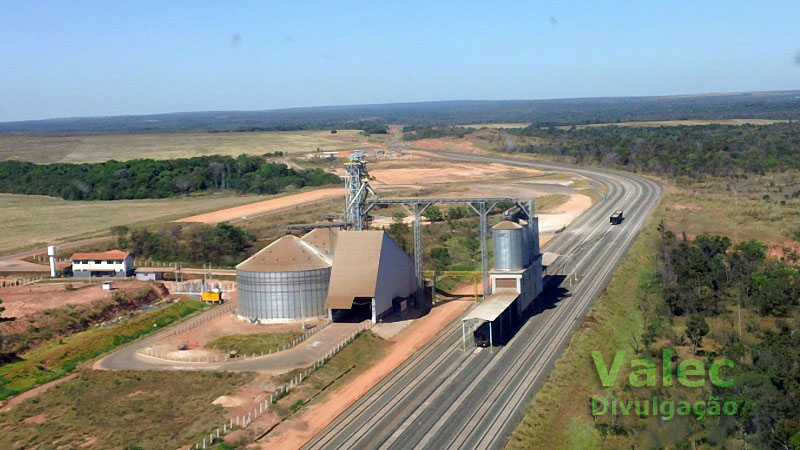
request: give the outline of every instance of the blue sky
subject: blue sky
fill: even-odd
[[[0,121],[62,117],[218,110],[254,110],[301,106],[467,99],[516,99],[656,95],[756,90],[800,89],[800,1],[530,2],[485,1],[319,2],[170,1],[166,2],[128,1],[0,1]]]

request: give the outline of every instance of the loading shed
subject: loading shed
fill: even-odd
[[[407,298],[416,293],[417,286],[413,259],[394,241],[383,230],[363,230],[361,231],[340,231],[337,239],[327,299],[325,305],[332,321],[359,321],[369,319],[375,323],[392,311],[394,298]]]

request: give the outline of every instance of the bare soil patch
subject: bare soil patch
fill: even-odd
[[[472,180],[493,179],[500,177],[510,177],[517,174],[522,175],[534,176],[541,175],[541,171],[525,168],[517,168],[501,164],[481,164],[436,163],[424,168],[388,168],[371,170],[370,174],[375,177],[375,183],[389,185],[426,184],[437,184],[463,182]]]
[[[592,205],[592,199],[584,194],[572,194],[568,201],[556,207],[550,212],[537,214],[539,219],[539,229],[542,234],[546,233],[550,234],[555,232],[570,224],[572,222]]]
[[[42,283],[25,286],[8,287],[0,289],[0,296],[3,300],[3,305],[6,309],[4,315],[10,317],[17,317],[17,322],[22,323],[19,319],[41,311],[67,305],[78,305],[110,300],[115,292],[129,293],[150,285],[148,282],[130,281],[114,281],[115,291],[104,291],[99,282],[90,283],[77,281],[66,283]],[[71,285],[75,290],[66,289]]]
[[[426,150],[449,151],[469,153],[474,153],[482,151],[474,143],[464,140],[455,140],[451,138],[440,138],[438,139],[424,139],[412,142],[415,148]]]
[[[43,414],[38,414],[27,418],[23,420],[23,423],[30,424],[42,424],[46,422],[46,418],[45,414],[41,413]]]
[[[800,257],[800,242],[787,241],[770,245],[768,249],[768,256],[773,257],[790,259]]]
[[[198,222],[208,224],[214,224],[227,221],[233,221],[263,214],[279,211],[306,204],[336,197],[340,197],[344,195],[344,189],[340,188],[325,188],[312,191],[300,193],[249,204],[188,217],[177,220],[175,222]]]

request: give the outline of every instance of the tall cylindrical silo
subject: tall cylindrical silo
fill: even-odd
[[[522,228],[519,224],[508,221],[503,221],[494,226],[492,230],[493,234],[494,250],[494,270],[519,270],[525,267],[525,262],[523,258],[523,232]]]

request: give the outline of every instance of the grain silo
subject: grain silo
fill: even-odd
[[[310,244],[292,235],[282,237],[249,258],[237,266],[238,316],[251,321],[272,322],[292,321],[326,315],[325,302],[327,296],[332,262],[325,252]]]
[[[517,223],[509,221],[502,221],[493,227],[494,267],[495,270],[519,270],[526,266],[529,261],[527,249],[527,245],[529,241],[522,226]]]

